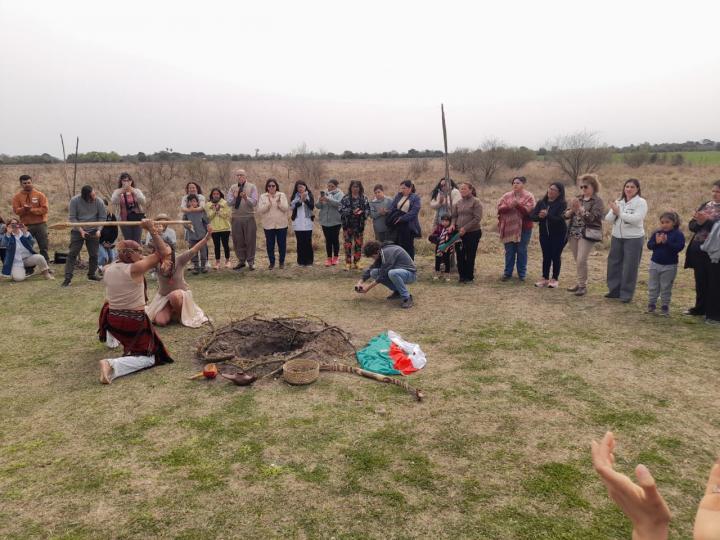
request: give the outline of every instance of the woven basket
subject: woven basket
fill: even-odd
[[[292,385],[306,385],[315,382],[319,376],[320,363],[314,360],[300,359],[294,359],[287,362],[283,365],[283,377],[286,382]]]

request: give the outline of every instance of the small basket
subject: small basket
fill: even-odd
[[[302,359],[294,359],[287,362],[283,365],[283,377],[286,382],[292,385],[306,385],[314,382],[319,378],[320,363],[314,360]]]

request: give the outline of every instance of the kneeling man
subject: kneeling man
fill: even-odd
[[[368,241],[363,248],[363,256],[374,259],[373,264],[365,270],[360,281],[355,285],[355,290],[360,293],[366,293],[379,283],[387,287],[393,292],[387,299],[402,299],[401,308],[409,308],[413,306],[413,298],[405,286],[416,281],[416,266],[409,254],[400,246],[390,243],[382,245],[376,241]]]
[[[146,300],[146,287],[144,274],[162,262],[172,264],[169,258],[171,250],[156,231],[153,220],[143,220],[142,226],[151,233],[155,252],[143,258],[141,246],[136,241],[124,240],[117,244],[118,260],[106,266],[103,279],[106,289],[106,299],[100,314],[98,335],[101,342],[105,342],[110,346],[116,346],[118,341],[123,347],[125,356],[100,360],[100,383],[110,384],[113,379],[133,372],[173,361],[145,312]]]

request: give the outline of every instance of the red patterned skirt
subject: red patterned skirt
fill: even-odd
[[[110,332],[124,347],[124,355],[155,356],[155,365],[173,362],[168,352],[144,310],[122,310],[110,309],[107,301],[103,306],[100,313],[98,335],[101,342],[106,342],[106,332]]]

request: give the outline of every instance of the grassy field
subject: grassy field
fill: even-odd
[[[689,538],[693,516],[717,447],[720,425],[716,412],[718,330],[679,314],[693,299],[689,271],[680,272],[669,320],[644,314],[647,253],[635,302],[626,306],[604,299],[605,244],[591,256],[590,295],[579,299],[562,290],[539,290],[520,282],[500,283],[502,251],[494,229],[494,201],[506,188],[504,181],[478,190],[486,207],[476,283],[468,287],[430,281],[430,257],[420,255],[420,280],[413,288],[417,307],[403,311],[385,301],[383,290],[362,298],[351,291],[354,277],[336,269],[290,267],[284,271],[228,272],[189,277],[196,300],[218,325],[257,312],[269,315],[315,314],[348,330],[358,346],[388,327],[421,344],[429,359],[428,366],[409,381],[424,390],[427,399],[419,405],[397,388],[339,374],[325,374],[311,387],[289,387],[279,380],[243,390],[221,381],[188,381],[196,366],[192,350],[205,331],[171,327],[160,331],[177,362],[120,379],[107,388],[97,382],[97,361],[108,354],[94,336],[103,287],[77,277],[69,290],[52,282],[0,283],[0,304],[5,330],[0,336],[2,422],[0,432],[0,535],[9,538],[268,538],[405,538],[586,539],[629,538],[628,524],[610,503],[589,462],[589,441],[612,428],[619,439],[618,468],[629,473],[638,461],[650,466],[674,512],[674,538]],[[627,168],[617,165],[602,171],[605,198],[619,191],[624,177],[639,176],[651,208],[650,227],[661,209],[673,206],[685,216],[709,195],[710,182],[720,176],[720,168]],[[332,162],[330,172],[339,178],[396,184],[407,166],[400,162]],[[63,214],[56,170],[37,168],[38,184],[52,187],[54,220]],[[539,163],[524,171],[535,194],[558,173]],[[0,169],[3,202],[13,192],[18,169]],[[529,283],[539,276],[540,256],[536,238],[532,238]],[[441,172],[440,161],[418,183],[424,195]],[[574,268],[568,251],[560,285],[570,284]],[[104,171],[82,168],[83,183]],[[259,168],[250,172],[259,179],[272,172]],[[56,233],[52,242],[61,247],[67,239]],[[426,230],[431,213],[422,212]]]
[[[720,151],[688,151],[686,152],[674,152],[658,153],[661,157],[664,153],[667,157],[668,163],[676,153],[682,154],[686,163],[693,165],[700,165],[704,166],[709,165],[720,165]],[[613,161],[620,164],[623,160],[623,153],[617,153],[613,155]]]

